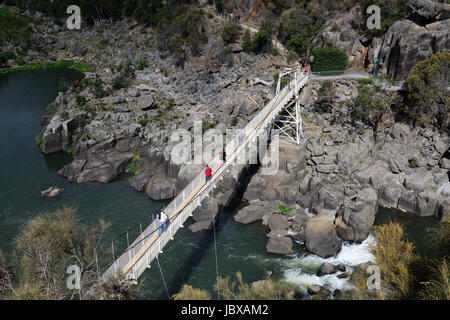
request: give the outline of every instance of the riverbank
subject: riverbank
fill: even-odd
[[[47,62],[39,63],[41,62],[30,63],[22,66],[8,67],[10,68],[0,69],[0,74],[7,74],[24,71],[52,70],[72,69],[78,71],[82,73],[90,72],[92,70],[87,65],[82,62],[66,61],[58,61],[56,62]]]

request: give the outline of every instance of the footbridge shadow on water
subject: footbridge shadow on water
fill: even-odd
[[[203,235],[198,242],[199,244],[197,249],[193,251],[191,255],[187,258],[177,271],[176,275],[171,278],[167,285],[171,295],[179,292],[188,279],[192,276],[193,272],[197,269],[210,249],[214,244],[215,238],[218,238],[238,207],[241,205],[243,199],[243,195],[248,186],[252,178],[257,172],[262,167],[258,158],[258,164],[251,164],[240,175],[238,183],[234,189],[229,201],[227,202],[225,206],[221,207],[216,217],[215,226],[215,237],[213,227],[206,231],[202,231]],[[156,299],[163,300],[168,299],[167,293],[163,291]]]

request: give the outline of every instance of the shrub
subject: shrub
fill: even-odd
[[[450,115],[449,117],[450,94],[447,88],[450,76],[448,71],[450,63],[450,53],[439,52],[428,59],[417,63],[410,75],[407,77],[406,82],[408,92],[406,102],[408,107],[406,110],[407,117],[415,123],[425,125],[430,123],[450,132]]]
[[[58,90],[58,91],[63,93],[67,92],[68,88],[67,82],[63,79],[61,79],[60,81],[59,79]]]
[[[15,58],[15,54],[11,51],[6,51],[1,53],[0,54],[0,64],[5,64],[8,60],[13,59]]]
[[[412,158],[408,160],[409,164],[410,169],[411,168],[415,168],[419,167],[419,164],[417,159],[416,158]]]
[[[124,88],[128,86],[128,81],[122,77],[118,77],[112,81],[112,87],[114,90],[118,90]]]
[[[317,48],[312,51],[312,55],[314,56],[314,60],[312,68],[313,72],[334,71],[342,71],[346,70],[347,66],[347,62],[348,60],[346,54],[338,48],[331,47],[329,48],[325,48]]]
[[[448,262],[448,258],[442,258],[432,266],[430,268],[432,272],[432,279],[423,283],[423,288],[420,294],[420,298],[428,300],[441,300],[446,301],[450,300],[450,272]]]
[[[270,278],[256,282],[252,284],[248,284],[244,283],[241,272],[237,272],[236,275],[237,282],[231,282],[231,278],[229,276],[225,278],[219,278],[215,286],[216,291],[218,291],[221,297],[226,300],[292,300],[294,296],[294,291],[295,285],[291,283],[279,281],[275,281]]]
[[[299,55],[303,56],[307,54],[310,50],[313,38],[319,33],[324,23],[324,19],[320,14],[314,12],[308,4],[308,8],[304,9],[300,7],[293,10],[289,13],[282,15],[279,28],[279,37],[284,45],[291,51],[297,52]],[[313,2],[312,0],[309,4]]]
[[[229,44],[237,42],[239,40],[241,29],[240,25],[233,21],[229,22],[228,22],[223,25],[222,33],[222,37],[225,44]]]
[[[211,300],[210,296],[206,291],[193,288],[192,286],[185,284],[184,284],[181,290],[177,294],[173,295],[173,299],[176,300]]]
[[[85,102],[86,104],[86,98],[82,95],[77,95],[76,98],[76,102],[79,106],[84,104]]]
[[[43,141],[42,138],[40,134],[39,134],[35,137],[35,141],[37,145],[38,145],[41,150],[42,150],[43,145]]]
[[[290,64],[294,63],[292,62],[297,62],[300,58],[297,52],[293,51],[289,51],[287,57],[287,62]]]
[[[410,288],[412,284],[412,276],[409,270],[409,266],[416,257],[413,244],[407,240],[405,240],[403,227],[397,223],[391,222],[384,225],[374,227],[377,245],[371,247],[371,251],[375,257],[381,272],[381,281],[382,293],[385,298],[396,299],[408,298],[410,294]]]
[[[56,107],[54,104],[51,104],[47,106],[46,109],[47,112],[51,111],[57,108]]]
[[[296,207],[287,207],[281,204],[279,205],[279,209],[281,213],[281,214],[285,215],[294,209]]]
[[[242,39],[243,41],[242,47],[245,52],[249,52],[253,51],[253,45],[250,30],[247,28],[244,32]]]
[[[138,62],[136,67],[138,70],[142,70],[148,67],[148,62],[146,58],[141,58]]]

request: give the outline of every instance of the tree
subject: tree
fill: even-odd
[[[240,25],[233,21],[229,22],[228,22],[223,25],[222,33],[222,37],[225,44],[229,44],[234,43],[239,40],[241,28]]]
[[[448,83],[450,79],[449,67],[450,63],[450,53],[440,52],[426,60],[418,62],[411,73],[406,80],[407,90],[407,107],[406,112],[409,118],[414,122],[418,124],[434,124],[450,133],[450,94],[447,88]]]
[[[133,296],[134,287],[122,277],[114,278],[104,285],[99,279],[99,271],[96,265],[103,265],[107,260],[106,253],[102,248],[106,230],[110,225],[103,220],[99,220],[97,225],[92,226],[81,224],[76,216],[76,209],[66,207],[53,212],[41,214],[30,221],[15,240],[15,249],[7,265],[5,258],[0,258],[0,293],[11,299],[50,299],[54,300],[69,299],[77,299],[79,295],[78,290],[68,290],[66,282],[67,276],[66,271],[69,266],[74,265],[80,267],[81,277],[81,294],[87,294],[94,287],[98,290],[94,292],[114,292],[115,296],[128,297]],[[88,294],[88,299],[96,299],[96,295]],[[104,294],[97,298],[105,298]]]

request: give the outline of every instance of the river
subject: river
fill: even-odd
[[[111,222],[110,237],[115,237],[140,221],[149,221],[152,213],[162,207],[165,203],[150,200],[144,193],[137,192],[130,186],[126,175],[108,184],[92,183],[81,185],[71,184],[55,172],[71,160],[71,156],[63,152],[43,156],[33,139],[40,130],[40,119],[46,107],[57,96],[59,80],[71,81],[81,78],[82,74],[72,70],[52,70],[48,71],[29,71],[0,76],[0,250],[10,252],[14,238],[28,221],[40,213],[47,212],[66,206],[75,206],[82,222],[93,223],[101,217]],[[216,227],[216,242],[212,232],[193,234],[186,227],[180,230],[159,257],[162,275],[155,260],[141,279],[143,298],[148,299],[167,299],[167,290],[170,295],[177,293],[184,283],[209,291],[212,297],[216,297],[212,289],[217,273],[222,277],[235,275],[236,271],[241,271],[245,282],[256,281],[270,273],[277,279],[292,281],[298,284],[299,292],[305,292],[306,286],[313,283],[325,285],[330,289],[346,289],[349,283],[332,275],[319,278],[314,275],[323,261],[342,262],[351,268],[356,265],[373,259],[367,247],[375,241],[372,236],[360,244],[344,244],[342,251],[334,258],[322,259],[299,249],[291,256],[281,256],[265,253],[268,228],[257,223],[245,226],[234,222],[232,215],[236,212],[222,212]],[[433,218],[422,219],[395,211],[381,209],[377,216],[377,225],[397,217],[407,224],[408,235],[424,249],[422,238],[424,227],[435,223]],[[53,185],[63,186],[65,190],[62,196],[55,200],[41,199],[37,193]],[[216,272],[216,251],[218,269]]]

